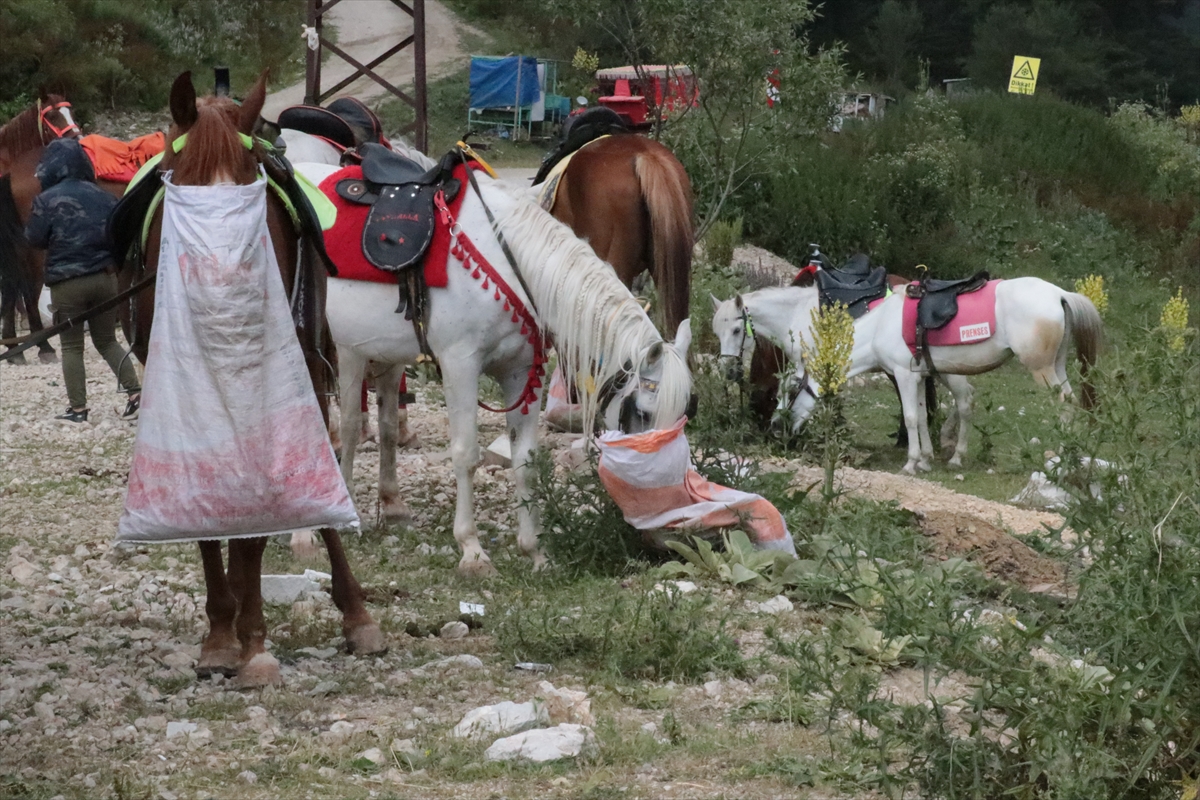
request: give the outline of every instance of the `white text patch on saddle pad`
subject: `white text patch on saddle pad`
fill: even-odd
[[[990,280],[978,291],[957,295],[958,314],[942,328],[926,331],[926,345],[939,347],[972,344],[987,340],[996,334],[995,292],[1000,280]],[[906,343],[915,355],[916,349],[916,326],[918,299],[905,297],[902,322],[902,331]]]

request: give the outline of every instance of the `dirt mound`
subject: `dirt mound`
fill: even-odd
[[[1022,585],[1028,589],[1049,585],[1058,586],[1064,584],[1065,574],[1061,564],[1041,555],[997,526],[975,516],[949,511],[929,511],[919,515],[919,523],[923,533],[931,540],[935,554],[940,558],[963,557],[981,565],[988,577]]]

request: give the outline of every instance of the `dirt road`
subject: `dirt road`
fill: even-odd
[[[412,33],[412,18],[389,0],[343,0],[328,15],[325,25],[337,28],[338,46],[365,65]],[[460,36],[463,32],[485,35],[462,22],[437,0],[426,0],[426,67],[429,80],[433,80],[465,65],[468,55],[462,47]],[[374,70],[386,80],[401,89],[411,86],[414,74],[413,49],[408,47],[378,65]],[[273,121],[284,108],[304,102],[305,84],[304,79],[269,95],[263,111],[263,117]],[[377,99],[387,91],[369,78],[361,77],[330,98],[352,96],[366,100]],[[354,72],[354,67],[331,54],[322,64],[322,87],[331,87]]]

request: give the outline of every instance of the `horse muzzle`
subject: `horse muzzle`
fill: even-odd
[[[736,356],[720,356],[727,361],[725,371],[726,380],[730,382],[739,383],[743,380],[744,374],[744,367],[740,358]]]

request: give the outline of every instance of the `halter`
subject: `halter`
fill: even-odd
[[[48,119],[48,115],[62,109],[70,109],[71,105],[68,101],[64,101],[50,105],[43,106],[39,99],[38,104],[38,118],[39,138],[42,144],[46,144],[45,128],[53,133],[55,138],[64,138],[69,133],[73,132],[77,134],[81,131],[68,114],[64,117],[69,121],[67,125],[62,128],[57,127]]]
[[[739,319],[742,333],[742,337],[736,358],[739,364],[743,361],[745,348],[747,341],[752,340],[755,336],[753,324],[747,308],[743,302]],[[727,358],[732,356],[722,356]]]
[[[803,371],[800,375],[799,380],[789,387],[787,407],[790,409],[802,393],[807,393],[815,401],[819,398],[813,387],[806,365],[801,361]]]

